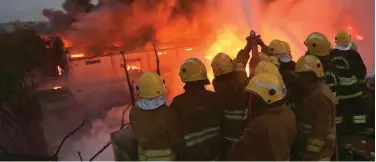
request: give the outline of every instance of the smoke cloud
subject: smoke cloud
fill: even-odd
[[[45,9],[43,13],[63,38],[68,41],[71,45],[84,47],[89,46],[110,46],[115,44],[130,48],[144,45],[147,41],[156,40],[165,40],[169,41],[156,31],[161,30],[166,36],[172,38],[167,33],[174,29],[176,35],[180,35],[181,39],[186,32],[183,30],[175,30],[180,28],[175,25],[191,25],[195,24],[197,27],[196,20],[197,14],[201,9],[207,5],[205,0],[161,0],[157,1],[153,0],[100,0],[97,5],[92,4],[89,0],[66,0],[62,6],[65,12]]]

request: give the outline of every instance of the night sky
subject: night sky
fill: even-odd
[[[0,22],[4,22],[12,20],[28,21],[43,20],[47,20],[42,16],[42,11],[44,8],[48,8],[61,9],[62,0],[0,0]]]

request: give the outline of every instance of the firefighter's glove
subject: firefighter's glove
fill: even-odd
[[[250,54],[245,51],[242,49],[238,52],[236,59],[237,64],[238,63],[242,63],[242,64],[246,65],[250,57]]]

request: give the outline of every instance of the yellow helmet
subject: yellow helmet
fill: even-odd
[[[139,94],[140,97],[145,98],[152,98],[157,97],[165,93],[165,89],[164,82],[159,75],[153,72],[145,72],[140,78],[139,83],[136,88],[138,90]]]
[[[234,64],[232,60],[227,54],[223,53],[218,53],[213,59],[211,65],[213,70],[214,76],[217,76],[229,73],[233,71],[234,71]]]
[[[287,42],[283,41],[282,42],[284,43],[287,53],[291,53],[291,49],[290,46]]]
[[[183,83],[185,83],[193,81],[206,80],[208,79],[207,75],[207,71],[205,66],[199,59],[195,58],[190,58],[186,60],[185,61],[181,66],[179,75]]]
[[[296,72],[300,72],[313,71],[316,75],[318,77],[322,77],[324,76],[324,72],[323,67],[321,62],[316,56],[312,55],[304,55],[297,61],[295,69]]]
[[[280,76],[280,73],[277,66],[270,62],[266,61],[260,61],[257,65],[254,71],[254,75],[256,75],[260,73],[265,72],[272,73]]]
[[[283,54],[288,52],[288,50],[284,42],[280,40],[276,39],[272,41],[271,42],[269,45],[269,50],[272,55],[274,55]]]
[[[335,36],[336,43],[337,45],[342,46],[348,45],[352,41],[350,33],[345,30],[341,29],[343,30],[338,31],[336,37]]]
[[[269,59],[269,61],[278,67],[279,67],[280,63],[278,57],[274,56],[270,56]]]
[[[276,75],[271,73],[264,72],[258,74],[251,79],[245,89],[249,92],[258,94],[267,104],[271,104],[284,98],[286,93],[286,89],[284,88],[284,84],[282,80]]]
[[[355,42],[351,42],[352,44],[351,49],[357,51],[358,51],[358,48],[356,43]]]
[[[260,61],[268,61],[269,60],[269,56],[263,52],[259,52],[258,54],[259,54]]]
[[[328,56],[330,52],[331,48],[331,44],[330,42],[324,34],[317,32],[313,32],[308,36],[304,42],[305,45],[308,49],[309,54],[317,56]]]

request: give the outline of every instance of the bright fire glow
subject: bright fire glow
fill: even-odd
[[[61,89],[63,87],[59,86],[56,86],[52,89],[58,90],[56,89]]]
[[[63,69],[59,66],[57,66],[57,68],[59,76],[61,76],[63,72]]]
[[[166,55],[167,53],[167,51],[163,51],[161,52],[157,52],[158,55]]]
[[[79,53],[77,54],[71,54],[71,58],[79,58],[84,57],[84,54],[83,53]]]
[[[207,60],[206,66],[209,67],[214,56],[219,53],[222,52],[228,55],[233,59],[235,58],[240,49],[244,48],[246,43],[245,38],[242,38],[242,37],[235,34],[234,30],[233,30],[226,28],[227,29],[223,29],[219,30],[217,37],[213,43],[207,48],[206,56],[205,57]],[[211,68],[209,68],[208,73],[209,79],[212,80],[213,78],[213,74],[211,70]],[[249,74],[248,65],[247,65],[246,69],[248,76]]]
[[[127,66],[127,70],[141,70],[140,67],[131,65],[129,66]]]
[[[364,38],[364,37],[360,35],[356,35],[356,39],[359,40],[363,40]]]
[[[185,48],[185,51],[189,52],[194,50],[192,49],[194,48]]]

